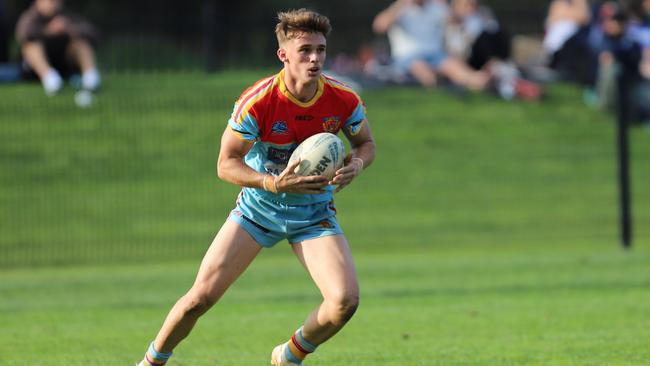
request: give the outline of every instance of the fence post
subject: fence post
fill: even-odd
[[[617,104],[617,128],[616,137],[618,161],[618,180],[619,202],[619,212],[621,243],[624,249],[630,249],[632,244],[632,221],[630,191],[629,148],[629,128],[631,116],[630,109],[630,90],[633,86],[632,76],[625,65],[621,65],[617,80],[618,97]]]

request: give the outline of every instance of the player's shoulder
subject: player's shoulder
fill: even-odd
[[[241,103],[252,98],[258,97],[262,94],[265,94],[271,91],[273,87],[277,84],[278,75],[276,74],[261,79],[252,84],[251,86],[245,89],[238,99],[237,103]]]
[[[268,97],[271,93],[273,89],[277,84],[278,76],[274,75],[259,80],[245,90],[236,101],[232,117],[234,121],[240,122],[248,115],[252,113],[254,115],[260,112],[260,108],[264,108],[265,103],[267,103]]]
[[[361,101],[359,94],[350,86],[344,82],[336,78],[329,75],[323,74],[324,82],[332,91],[338,97],[343,99],[348,102],[357,103]]]

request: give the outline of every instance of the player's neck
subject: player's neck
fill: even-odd
[[[293,77],[285,70],[284,75],[284,83],[288,92],[295,98],[301,102],[307,102],[314,98],[318,91],[319,80],[318,79],[310,81],[306,83],[300,81]]]

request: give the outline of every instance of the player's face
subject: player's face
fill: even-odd
[[[278,52],[279,59],[284,62],[286,71],[299,81],[307,83],[318,79],[321,75],[326,57],[326,39],[322,33],[302,33],[301,35],[285,42]]]

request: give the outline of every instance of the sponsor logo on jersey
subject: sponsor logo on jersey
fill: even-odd
[[[285,170],[287,165],[285,164],[275,164],[271,162],[266,162],[264,165],[264,171],[269,174],[276,176],[278,176]]]
[[[288,150],[280,149],[272,147],[269,147],[267,153],[268,160],[276,164],[285,165],[287,164],[291,155],[292,150]]]
[[[323,118],[323,130],[326,132],[334,133],[338,132],[339,128],[340,121],[339,117],[335,116],[331,117],[327,117]]]
[[[314,116],[308,115],[297,115],[296,117],[295,115],[295,120],[300,121],[310,121],[314,119]]]
[[[275,135],[284,135],[288,133],[289,129],[286,122],[284,121],[276,121],[272,126],[271,133]]]

